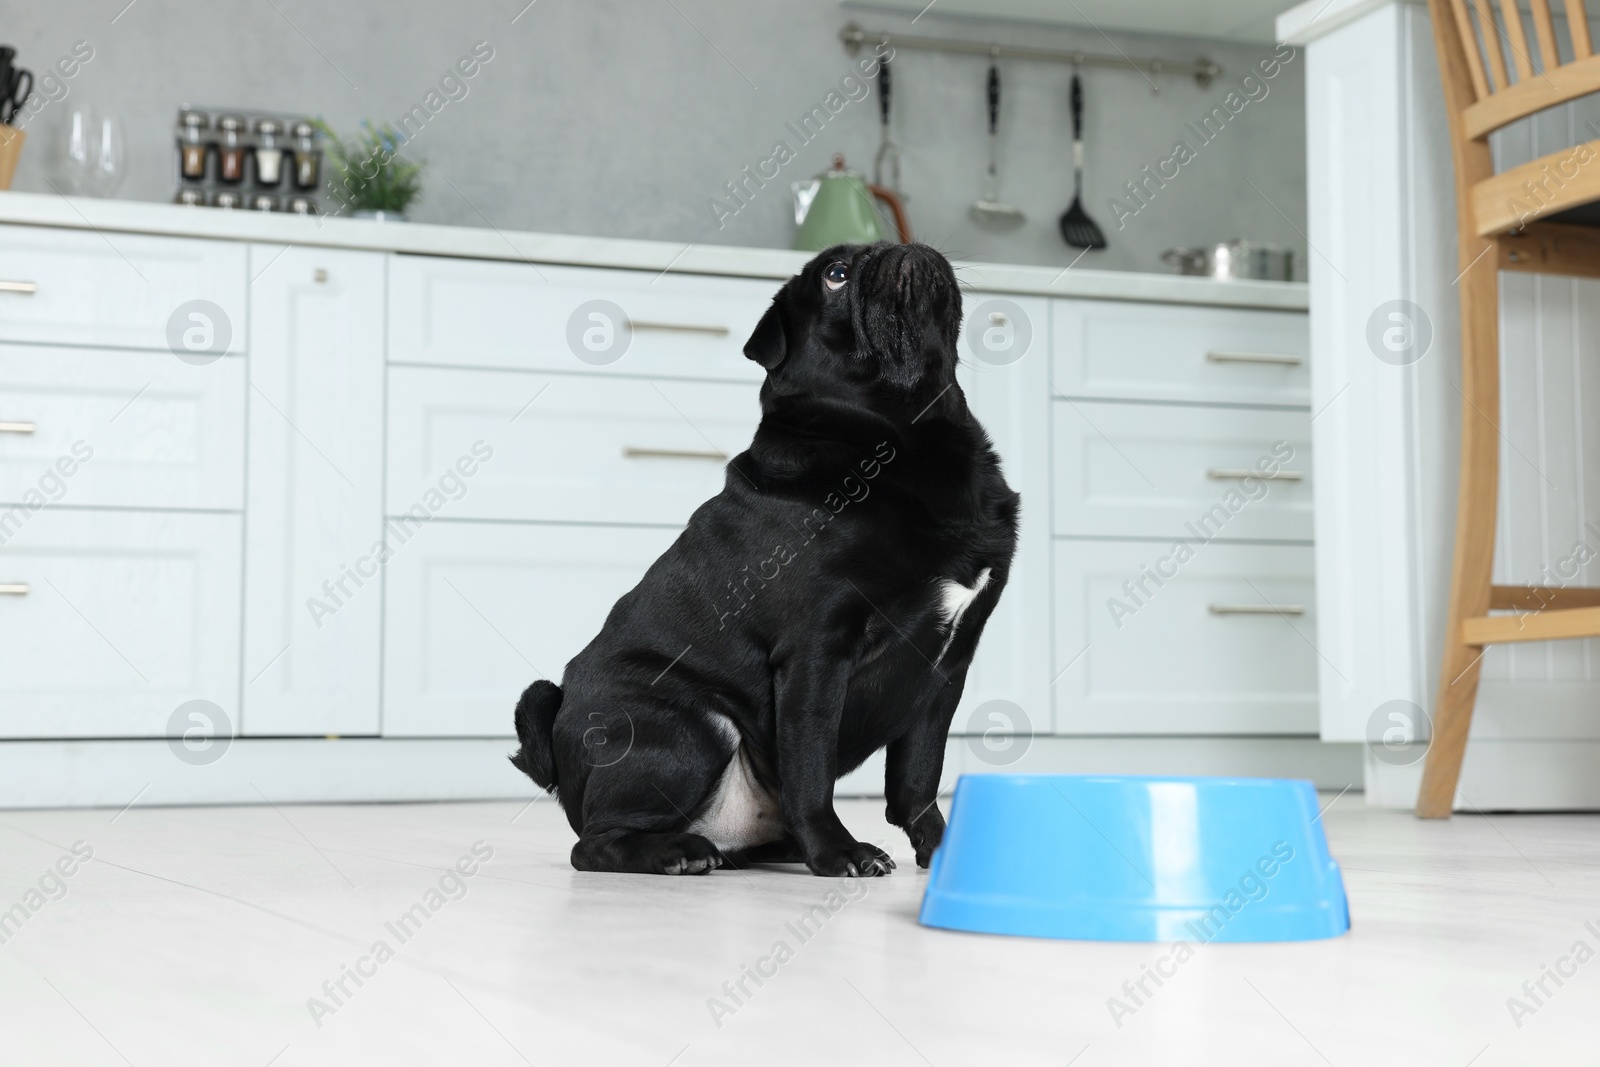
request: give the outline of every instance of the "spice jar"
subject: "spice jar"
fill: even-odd
[[[193,188],[181,188],[174,197],[174,203],[186,206],[204,206],[206,202],[206,195],[203,189]]]
[[[315,202],[309,198],[301,196],[292,198],[288,203],[287,210],[291,213],[299,215],[313,215],[317,214]]]
[[[227,190],[219,190],[214,194],[211,206],[222,209],[240,209],[243,205],[243,199],[238,192]]]
[[[294,183],[297,188],[304,190],[316,189],[320,183],[320,174],[321,152],[316,146],[316,128],[308,122],[298,122],[293,129],[293,134],[296,140]]]
[[[268,194],[261,194],[251,197],[249,204],[251,210],[266,212],[274,212],[280,209],[278,198]]]
[[[285,150],[282,146],[283,126],[274,119],[262,119],[256,123],[256,145],[254,149],[256,184],[266,187],[277,187],[282,177]]]
[[[235,116],[224,116],[217,121],[220,134],[218,145],[218,180],[228,183],[237,183],[243,181],[246,150],[244,139],[245,122],[242,118]]]
[[[209,129],[209,118],[205,113],[196,111],[183,111],[180,115],[180,174],[182,179],[194,181],[203,180],[205,176],[208,147],[206,134]]]

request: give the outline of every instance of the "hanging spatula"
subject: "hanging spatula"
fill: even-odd
[[[1086,249],[1105,249],[1107,242],[1100,228],[1088,215],[1081,203],[1084,157],[1082,133],[1083,93],[1080,77],[1074,72],[1071,84],[1071,107],[1073,126],[1074,200],[1059,220],[1060,233],[1069,246]]]

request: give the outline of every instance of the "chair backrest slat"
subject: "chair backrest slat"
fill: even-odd
[[[1494,82],[1492,91],[1499,91],[1508,87],[1510,82],[1500,42],[1500,32],[1489,0],[1468,0],[1469,4],[1477,15],[1481,30],[1481,36],[1484,49],[1488,57],[1489,70]]]
[[[1466,0],[1450,0],[1451,8],[1454,16],[1458,34],[1462,44],[1476,99],[1481,101],[1490,95],[1490,92],[1473,22],[1466,5]],[[1568,0],[1569,3],[1580,3],[1584,0]]]
[[[1517,0],[1501,0],[1501,5],[1507,41],[1516,67],[1519,82],[1524,82],[1533,76],[1533,67],[1528,48],[1528,43]]]
[[[1452,83],[1458,92],[1471,95],[1450,104],[1460,112],[1460,132],[1468,141],[1478,141],[1514,122],[1584,96],[1600,92],[1600,54],[1594,53],[1591,29],[1587,19],[1587,0],[1563,0],[1572,48],[1572,59],[1563,59],[1551,0],[1429,0],[1437,47],[1455,64]],[[1510,48],[1515,70],[1509,70],[1505,49]],[[1530,36],[1524,16],[1534,25]]]
[[[1565,4],[1575,60],[1590,57],[1592,50],[1585,0],[1565,0]]]
[[[1548,0],[1531,0],[1532,15],[1540,54],[1540,66],[1542,71],[1547,72],[1560,65],[1562,61],[1556,42],[1554,25]]]

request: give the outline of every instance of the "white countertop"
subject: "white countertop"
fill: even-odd
[[[91,230],[319,246],[417,254],[699,274],[784,279],[796,272],[810,255],[786,250],[538,233],[415,223],[379,222],[341,218],[314,218],[143,202],[60,197],[56,195],[0,192],[0,222]],[[1254,281],[1226,282],[1172,275],[958,261],[963,284],[974,290],[1020,294],[1297,310],[1309,307],[1306,284]]]

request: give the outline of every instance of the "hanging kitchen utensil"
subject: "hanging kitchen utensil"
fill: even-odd
[[[1100,228],[1088,215],[1081,203],[1084,163],[1083,136],[1083,91],[1080,76],[1074,71],[1071,82],[1071,106],[1073,133],[1074,199],[1058,221],[1062,237],[1069,246],[1086,249],[1105,249],[1107,242]]]
[[[1025,216],[1020,210],[1000,200],[997,158],[997,138],[1000,101],[1000,83],[997,65],[992,61],[988,72],[987,93],[989,144],[989,159],[983,196],[969,208],[969,215],[976,222],[990,229],[1005,230],[1017,227],[1025,221]]]
[[[891,128],[891,77],[889,60],[885,59],[881,64],[878,78],[879,88],[881,124],[881,143],[874,162],[874,183],[892,191],[904,202],[910,199],[901,189],[900,154],[899,146],[893,140]]]

